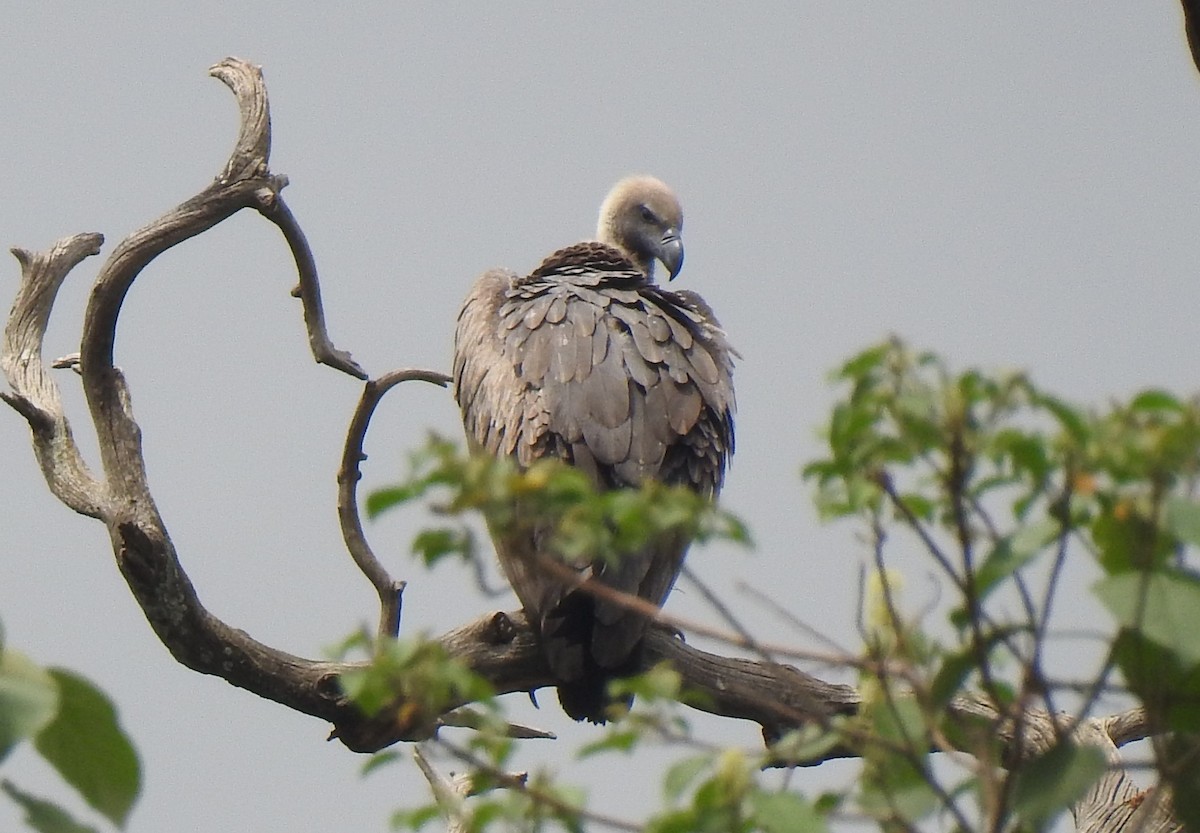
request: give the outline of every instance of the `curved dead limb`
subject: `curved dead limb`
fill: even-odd
[[[80,235],[65,239],[43,254],[13,251],[22,267],[21,284],[5,329],[0,365],[13,391],[3,398],[27,419],[32,429],[34,448],[51,491],[73,510],[106,522],[120,569],[156,633],[182,663],[201,672],[214,674],[265,697],[338,724],[361,722],[362,716],[342,697],[335,678],[347,665],[303,660],[259,643],[210,615],[201,604],[176,555],[147,485],[140,435],[123,375],[112,365],[114,336],[121,305],[134,279],[157,255],[246,207],[270,205],[286,180],[268,174],[269,118],[260,70],[245,62],[229,58],[212,71],[236,93],[241,113],[241,134],[221,177],[203,192],[121,242],[106,262],[92,289],[85,318],[79,366],[101,452],[103,482],[89,472],[74,441],[57,386],[48,373],[42,353],[45,330],[59,288],[69,271],[88,255],[98,253],[101,235]]]
[[[140,436],[123,375],[113,364],[115,330],[123,301],[134,279],[157,255],[249,206],[277,219],[293,246],[299,269],[316,278],[304,237],[287,232],[296,224],[277,199],[285,180],[268,172],[269,116],[259,68],[231,58],[212,69],[237,95],[242,115],[241,134],[222,175],[207,189],[118,244],[95,281],[86,313],[79,368],[101,452],[104,481],[90,475],[73,441],[56,385],[46,368],[41,345],[56,293],[69,271],[85,257],[99,251],[100,235],[82,235],[64,240],[43,255],[17,251],[23,278],[4,336],[2,367],[14,392],[3,397],[31,424],[35,449],[51,490],[72,509],[102,519],[108,528],[120,570],[159,638],[180,662],[198,672],[220,676],[232,684],[333,724],[335,736],[356,751],[375,751],[397,741],[419,739],[436,723],[425,716],[401,722],[401,709],[367,720],[342,694],[336,678],[359,664],[302,659],[258,642],[210,614],[201,603],[177,555],[148,487]],[[553,683],[532,631],[520,613],[495,613],[460,627],[439,638],[449,654],[489,680],[497,692],[528,691]],[[778,676],[777,668],[756,676],[752,664],[699,652],[662,633],[651,640],[650,660],[668,659],[679,667],[687,683],[738,715],[754,718],[765,699],[787,702],[811,697],[785,693],[797,681]],[[371,384],[352,428],[343,460],[342,509],[348,547],[384,597],[397,586],[369,553],[358,525],[354,491],[362,438],[372,409],[386,389],[408,377],[443,383],[441,374],[402,370]],[[383,605],[389,630],[395,616]],[[802,712],[792,712],[788,719],[803,719]]]
[[[47,253],[33,253],[15,247],[12,252],[21,265],[20,285],[5,328],[0,356],[0,366],[13,392],[0,392],[0,397],[26,418],[32,430],[34,450],[49,488],[67,506],[83,515],[100,518],[106,498],[104,486],[91,474],[74,441],[57,386],[44,365],[42,353],[49,316],[58,292],[69,271],[85,258],[98,253],[104,239],[101,234],[81,234],[58,241]]]
[[[401,382],[419,380],[444,387],[452,380],[449,376],[433,371],[406,369],[391,372],[366,383],[348,430],[338,475],[338,515],[344,541],[353,560],[375,589],[379,597],[381,609],[377,634],[381,638],[396,637],[399,629],[401,597],[406,582],[394,580],[374,554],[367,541],[362,527],[357,498],[357,487],[361,477],[360,463],[367,458],[362,449],[365,435],[376,407],[386,393]]]

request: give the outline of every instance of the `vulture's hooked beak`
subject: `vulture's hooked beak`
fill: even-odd
[[[684,247],[678,230],[674,228],[669,228],[660,240],[656,253],[658,258],[669,273],[669,280],[673,280],[679,273],[682,267],[684,259]]]

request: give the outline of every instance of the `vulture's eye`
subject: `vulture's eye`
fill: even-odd
[[[657,224],[658,219],[651,209],[644,205],[640,206],[641,219],[646,222],[652,224]]]

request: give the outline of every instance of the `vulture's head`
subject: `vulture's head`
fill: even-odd
[[[684,255],[681,233],[683,218],[678,198],[668,186],[656,178],[648,176],[636,176],[621,180],[612,189],[601,206],[597,236],[601,242],[618,247],[627,253],[648,277],[652,277],[654,261],[660,261],[666,269],[670,279],[674,279],[682,267]]]

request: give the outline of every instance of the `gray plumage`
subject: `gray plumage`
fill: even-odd
[[[649,479],[685,485],[708,497],[718,494],[733,445],[732,351],[710,308],[695,293],[667,291],[654,284],[654,261],[661,261],[674,279],[682,264],[682,213],[673,192],[655,178],[637,177],[618,182],[602,206],[597,241],[574,244],[552,254],[527,276],[493,269],[480,276],[461,309],[455,335],[454,382],[468,440],[474,449],[514,458],[521,467],[550,455],[580,468],[601,488],[635,487]],[[562,706],[574,719],[604,720],[606,680],[636,667],[636,651],[648,623],[644,616],[576,590],[578,583],[551,576],[533,564],[547,531],[536,529],[519,534],[492,529],[500,563],[538,634],[557,679]],[[597,560],[570,564],[580,575],[661,606],[678,575],[689,542],[676,535],[623,558],[617,566]]]

